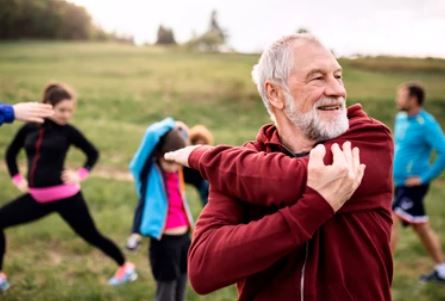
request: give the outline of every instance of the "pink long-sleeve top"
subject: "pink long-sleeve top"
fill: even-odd
[[[167,195],[168,201],[168,210],[166,224],[165,229],[171,229],[183,226],[187,226],[189,224],[184,206],[184,200],[181,191],[180,187],[179,174],[178,172],[167,172],[163,171],[163,176]]]

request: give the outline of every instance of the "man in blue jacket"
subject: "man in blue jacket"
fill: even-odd
[[[394,216],[394,225],[391,245],[394,253],[398,237],[398,219],[405,225],[411,225],[436,265],[434,270],[430,273],[419,277],[422,282],[436,281],[445,283],[445,266],[444,257],[438,237],[429,224],[423,202],[431,181],[440,175],[445,166],[445,136],[439,124],[432,115],[426,112],[422,107],[425,97],[424,89],[418,83],[407,83],[400,86],[397,93],[396,104],[400,111],[397,115],[395,121],[395,147],[394,170],[395,194],[393,208]],[[437,155],[432,163],[430,159],[433,149]]]
[[[0,126],[4,123],[12,123],[15,119],[27,122],[36,122],[41,123],[43,122],[43,118],[51,116],[53,114],[52,105],[40,103],[32,102],[26,103],[20,103],[13,105],[4,104],[0,103]]]

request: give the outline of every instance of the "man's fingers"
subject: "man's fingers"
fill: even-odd
[[[177,163],[187,167],[189,166],[188,161],[188,159],[191,153],[198,145],[194,145],[192,146],[188,146],[184,148],[164,154],[164,159],[168,161],[173,161]]]
[[[164,159],[168,161],[173,161],[177,163],[180,163],[176,160],[178,160],[178,154],[177,156],[178,151],[170,151],[172,152],[168,152],[164,154]]]
[[[359,168],[360,168],[360,151],[358,147],[354,147],[352,150],[353,167],[355,171],[356,170]]]
[[[351,146],[351,142],[347,141],[345,142],[344,142],[342,146],[343,152],[344,157],[348,165],[352,168],[353,166],[353,160]]]
[[[365,164],[360,164],[358,178],[360,178],[360,179],[359,186],[362,181],[365,174],[366,166]]]
[[[191,145],[175,151],[166,153],[163,158],[168,161],[173,161],[184,166],[189,167],[189,163],[188,161],[189,157],[191,154],[196,148],[200,147],[200,145]]]
[[[359,166],[357,178],[358,183],[357,186],[358,187],[362,181],[366,167],[366,165],[364,164],[360,164]]]
[[[331,165],[346,165],[346,162],[344,154],[337,143],[334,143],[331,147],[331,148],[333,155],[333,164]]]
[[[318,145],[310,151],[309,158],[309,167],[313,167],[324,166],[324,162],[323,159],[326,153],[326,150],[324,145],[320,144]]]

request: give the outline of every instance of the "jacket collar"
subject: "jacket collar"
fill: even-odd
[[[294,156],[283,144],[280,137],[277,129],[274,124],[265,124],[259,131],[256,138],[256,142],[260,144],[261,149],[267,149],[272,150],[279,151],[290,154]],[[347,108],[347,115],[350,125],[352,120],[358,118],[367,117],[367,115],[364,111],[361,104],[355,104]]]

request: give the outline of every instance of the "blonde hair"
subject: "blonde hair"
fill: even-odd
[[[204,143],[207,144],[211,145],[214,143],[214,139],[212,133],[203,125],[195,125],[190,129],[189,134],[191,144],[194,145],[198,140],[202,140],[206,142]]]

